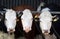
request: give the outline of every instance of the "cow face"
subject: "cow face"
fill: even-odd
[[[39,18],[40,22],[40,27],[42,31],[42,33],[46,33],[46,34],[50,33],[50,29],[52,24],[52,17],[51,13],[50,13],[48,8],[44,8],[43,10],[42,8],[42,11],[39,17],[40,19]]]
[[[11,9],[7,9],[5,15],[5,24],[7,28],[8,33],[9,32],[14,32],[15,31],[16,21],[16,12],[15,11]]]
[[[22,26],[23,24],[23,29],[25,32],[29,32],[31,30],[32,24],[33,18],[32,20],[33,17],[31,11],[29,9],[25,9],[23,12],[23,15],[21,16]]]

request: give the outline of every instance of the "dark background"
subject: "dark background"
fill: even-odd
[[[52,3],[56,4],[60,6],[60,0],[0,0],[0,5],[3,5],[8,8],[12,8],[16,6],[18,6],[24,4],[30,5],[34,7],[36,9],[40,3],[42,1],[46,2],[48,4]]]

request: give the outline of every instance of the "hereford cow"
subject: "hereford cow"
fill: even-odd
[[[38,8],[37,11],[41,11],[41,14],[46,13],[46,14],[43,15],[41,15],[41,19],[43,16],[46,15],[44,18],[47,16],[48,16],[47,14],[50,13],[50,11],[60,11],[59,7],[60,8],[60,6],[52,3],[51,4],[41,3],[42,5],[39,5],[39,6]],[[53,24],[54,26],[51,27],[50,30],[51,32],[50,34],[53,34],[54,33],[58,37],[57,39],[59,38],[59,36],[56,31],[58,30],[56,29],[58,26],[57,26],[57,23],[59,25],[59,22],[54,22],[54,23],[52,22],[51,26]],[[53,21],[56,21],[56,20],[59,19],[58,17],[55,16],[52,16],[53,19],[52,20],[55,18],[58,18]],[[43,26],[43,25],[41,24],[42,22],[40,23],[40,26],[42,25]],[[45,12],[48,11],[47,13]],[[53,27],[55,28],[53,29]],[[48,9],[45,9],[48,8]],[[49,15],[51,17],[50,15],[52,14]],[[59,16],[58,14],[57,15]],[[42,28],[42,29],[44,29]],[[46,31],[46,32],[48,32]],[[43,5],[43,6],[42,6]],[[50,10],[49,9],[50,9]],[[41,10],[42,10],[42,11]],[[53,14],[54,15],[54,14]],[[46,27],[47,28],[47,27]],[[55,29],[56,29],[56,30]],[[43,31],[42,31],[43,32]],[[59,33],[59,32],[58,33]]]
[[[6,37],[7,38],[10,37],[9,35],[10,35],[10,33],[14,33],[15,32],[15,27],[16,27],[16,12],[14,10],[11,9],[6,9],[6,13],[5,12],[2,12],[0,13],[0,18],[1,20],[0,20],[0,30],[1,30],[1,32],[5,33],[3,34],[4,37],[5,37],[4,34],[8,35],[8,37]],[[10,39],[13,39],[14,37],[11,35],[12,37]],[[8,34],[5,34],[8,33]],[[13,35],[14,35],[14,34]],[[12,38],[13,37],[13,38]]]
[[[57,16],[52,16],[51,13],[49,12],[50,9],[49,8],[44,8],[44,9],[43,8],[39,17],[40,19],[39,20],[40,21],[40,28],[41,28],[42,32],[44,35],[48,36],[49,33],[50,33],[50,29],[51,29],[53,18]],[[52,39],[51,37],[45,37],[50,39]],[[53,39],[55,39],[53,38]]]
[[[42,10],[40,16],[39,15],[40,21],[40,28],[41,26],[42,33],[50,33],[51,24],[53,23],[51,23],[52,19],[52,15],[50,13],[48,8],[46,8]]]
[[[16,23],[16,12],[15,11],[11,9],[7,9],[5,15],[5,24],[8,32],[14,32],[15,31]]]
[[[14,32],[15,31],[16,21],[16,12],[14,10],[10,9],[6,9],[6,13],[2,13],[4,12],[0,13],[0,21],[5,21],[4,22],[4,24],[6,27],[8,32]],[[2,23],[3,23],[3,22],[2,22]]]
[[[23,13],[22,16],[20,16],[18,17],[19,21],[17,23],[16,30],[15,34],[17,35],[15,35],[16,39],[20,36],[16,36],[20,34],[21,36],[25,36],[26,39],[34,39],[35,33],[35,26],[33,18],[34,17],[30,10],[34,11],[32,10],[34,10],[31,6],[27,5],[22,5],[20,6],[16,6],[18,7],[12,8],[16,11],[23,11],[20,13]],[[19,14],[18,13],[18,15],[19,15]]]

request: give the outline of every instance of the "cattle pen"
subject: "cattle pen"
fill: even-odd
[[[60,0],[0,0],[0,28],[1,30],[0,30],[0,39],[60,39],[60,30],[59,29],[60,29]],[[51,26],[53,26],[53,27],[51,27],[50,31],[51,31],[51,33],[49,33],[49,35],[48,34],[46,36],[42,34],[42,30],[40,29],[40,23],[39,23],[40,21],[39,21],[39,16],[42,12],[41,11],[43,9],[47,7],[50,9],[50,12],[52,16],[55,16],[55,18],[51,19],[55,21],[52,21],[52,25]],[[31,13],[33,17],[32,28],[33,30],[31,30],[29,33],[27,33],[23,30],[23,27],[22,27],[23,25],[21,25],[22,23],[21,22],[22,19],[21,18],[22,13],[25,9],[30,9],[31,10]],[[17,21],[16,21],[16,27],[15,28],[16,29],[14,33],[10,33],[10,32],[9,33],[7,32],[7,27],[6,27],[6,24],[4,24],[5,22],[7,20],[5,19],[6,16],[5,16],[6,13],[9,9],[13,9],[15,11],[15,14],[16,14],[16,19]],[[44,2],[45,3],[44,7],[41,7],[41,10],[40,11],[37,11],[38,8],[40,7],[41,2]],[[10,31],[13,31],[13,30],[10,30]],[[3,20],[1,21],[1,19]],[[6,11],[6,10],[8,10]],[[21,12],[21,14],[20,13]],[[19,27],[21,27],[19,28]],[[11,11],[12,12],[12,11]],[[27,17],[26,17],[27,18]],[[20,19],[19,19],[20,18]],[[56,19],[55,18],[56,18]],[[54,19],[55,19],[55,20]],[[28,21],[28,20],[27,20]],[[2,27],[1,26],[2,26]],[[47,38],[46,38],[47,37]]]

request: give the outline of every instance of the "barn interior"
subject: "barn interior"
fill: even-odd
[[[44,2],[46,5],[45,7],[47,6],[48,7],[51,9],[51,12],[54,12],[54,13],[52,13],[53,17],[54,15],[57,15],[57,16],[59,18],[58,21],[56,21],[52,23],[52,26],[54,26],[53,30],[51,30],[52,33],[49,34],[52,34],[54,32],[55,36],[56,36],[56,39],[60,39],[60,0],[0,0],[0,13],[1,11],[4,11],[3,8],[6,8],[6,9],[14,9],[15,11],[23,11],[23,7],[25,10],[27,8],[33,11],[37,11],[37,9],[41,2]],[[20,29],[18,30],[18,35],[16,31],[16,35],[15,38],[12,38],[10,37],[10,39],[25,39],[23,32],[24,32],[22,29],[21,30]],[[35,31],[37,32],[35,34],[36,36],[35,37],[34,39],[44,39],[43,35],[42,37],[40,36],[40,31],[39,30],[41,29],[39,28],[39,22],[38,21],[36,22],[38,25],[36,27]],[[9,39],[9,38],[6,38],[8,35],[5,34],[6,35],[6,37],[2,36],[2,38],[1,39]],[[5,28],[4,28],[5,31],[3,33],[5,32],[5,33],[7,33]],[[27,36],[27,39],[29,39],[29,36]],[[40,13],[38,13],[38,16]],[[0,23],[0,26],[1,26],[1,23]],[[30,38],[30,39],[33,39],[33,38]],[[21,7],[21,9],[19,7]],[[37,18],[37,20],[39,19]],[[33,33],[31,35],[33,35]],[[54,37],[53,39],[55,39]],[[20,37],[18,38],[18,37]],[[25,6],[25,7],[24,7]],[[28,6],[28,7],[27,7]],[[55,12],[56,12],[56,13]],[[34,13],[33,13],[34,14]],[[3,31],[3,30],[2,30]],[[19,30],[20,30],[20,31]],[[37,34],[37,35],[36,35]],[[0,36],[1,37],[1,36]],[[51,38],[50,38],[51,39]]]

